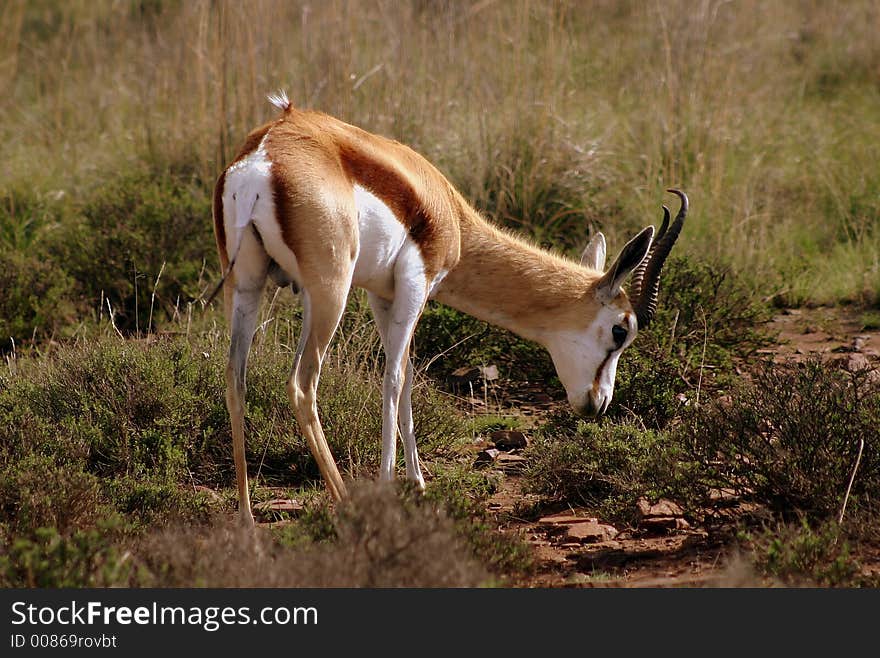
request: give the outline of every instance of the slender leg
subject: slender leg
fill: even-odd
[[[395,298],[391,303],[371,295],[369,297],[386,354],[385,374],[383,384],[383,405],[382,456],[379,476],[381,480],[389,481],[394,478],[398,424],[404,441],[407,470],[407,477],[423,488],[424,482],[419,464],[413,427],[411,398],[412,382],[412,368],[409,358],[409,347],[414,329],[426,301],[426,288],[419,254],[413,249],[400,255],[396,269],[395,286]]]
[[[317,390],[323,358],[344,310],[347,294],[347,286],[341,290],[327,290],[303,289],[302,293],[304,310],[303,327],[293,369],[287,384],[288,394],[298,422],[330,493],[335,500],[341,500],[345,495],[346,489],[326,440],[318,415],[317,404]]]
[[[405,449],[406,477],[417,485],[419,490],[424,491],[425,487],[424,478],[420,466],[417,449],[412,408],[412,391],[414,380],[414,376],[412,360],[408,357],[406,365],[405,381],[400,399],[399,420],[400,431],[402,435]]]
[[[415,436],[411,397],[413,382],[413,366],[410,358],[405,358],[406,365],[403,384],[399,399],[397,425],[404,442],[407,478],[416,483],[420,490],[424,490],[424,480],[420,467]],[[368,297],[380,337],[387,354],[388,334],[391,321],[391,311],[392,303],[377,296],[372,293],[368,293]],[[384,400],[390,398],[393,392],[386,391],[383,385],[383,408]],[[386,418],[383,412],[383,430],[386,425]],[[385,444],[384,438],[386,433],[383,431],[383,449]]]
[[[244,428],[247,359],[254,334],[262,289],[261,287],[252,289],[235,289],[232,295],[231,310],[231,339],[226,374],[226,402],[232,426],[234,460],[239,498],[239,518],[243,525],[254,526],[254,520],[251,510],[247,477]]]

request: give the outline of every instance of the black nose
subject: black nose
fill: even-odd
[[[621,348],[626,339],[628,334],[627,329],[619,325],[614,325],[612,328],[612,336],[617,349]]]
[[[578,415],[584,418],[595,418],[602,414],[603,409],[597,407],[592,396],[587,395],[585,400],[581,406],[574,409]]]

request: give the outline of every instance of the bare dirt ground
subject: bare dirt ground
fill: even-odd
[[[689,524],[675,504],[667,501],[642,501],[640,508],[641,520],[636,527],[612,527],[588,509],[549,509],[537,520],[519,511],[531,508],[538,499],[522,491],[521,471],[524,459],[517,449],[499,451],[490,467],[502,471],[503,482],[488,504],[489,511],[494,513],[503,532],[518,533],[533,547],[537,567],[534,575],[515,585],[527,587],[687,587],[757,585],[762,583],[736,555],[735,522],[740,514],[756,511],[740,500],[729,499],[729,522],[709,528]],[[859,311],[837,308],[783,310],[770,323],[771,332],[778,333],[778,343],[764,351],[763,356],[779,361],[801,360],[818,353],[832,365],[852,368],[875,367],[880,374],[880,330],[864,330]],[[522,405],[524,415],[536,423],[559,402],[521,387],[509,392],[516,404]],[[880,571],[880,555],[868,555],[862,566],[870,572]]]

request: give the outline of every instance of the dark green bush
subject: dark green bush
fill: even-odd
[[[47,588],[124,586],[129,584],[134,567],[125,552],[116,542],[116,536],[112,524],[94,529],[78,530],[68,535],[62,535],[54,528],[39,528],[30,536],[16,537],[0,545],[0,586],[9,587]]]
[[[200,280],[207,260],[209,272],[216,273],[209,191],[184,176],[151,172],[136,172],[121,175],[84,195],[74,214],[46,240],[49,256],[76,281],[82,306],[96,313],[103,300],[102,313],[107,313],[107,299],[113,310],[117,327],[122,331],[149,330],[150,308],[153,303],[153,321],[172,315],[175,309],[200,296]]]
[[[607,421],[602,423],[578,421],[565,412],[550,421],[530,445],[525,454],[530,459],[526,474],[527,487],[532,491],[571,505],[584,505],[596,510],[607,520],[631,522],[636,519],[636,502],[643,496],[653,500],[663,496],[681,499],[682,484],[692,475],[690,465],[682,460],[682,454],[663,432],[643,429],[630,422]]]
[[[8,532],[30,534],[35,528],[54,527],[61,535],[68,535],[78,529],[91,528],[111,512],[102,494],[101,481],[97,477],[69,465],[61,464],[46,456],[31,455],[17,462],[7,462],[0,474],[0,510],[3,524]]]
[[[19,346],[33,338],[42,339],[49,337],[73,322],[74,307],[69,298],[73,288],[73,283],[64,271],[51,262],[39,257],[26,255],[15,251],[6,251],[0,246],[0,351],[10,349],[13,341]]]
[[[515,381],[530,380],[548,381],[549,386],[561,390],[551,358],[543,347],[449,307],[433,303],[428,305],[417,326],[415,338],[416,356],[422,364],[429,364],[428,375],[437,378],[444,378],[458,368],[469,365],[497,365],[502,376]]]
[[[827,518],[839,513],[848,483],[856,463],[861,438],[864,442],[864,449],[852,488],[850,509],[877,510],[880,505],[880,386],[875,373],[865,370],[851,372],[814,359],[803,363],[782,365],[766,363],[755,371],[752,381],[741,383],[727,398],[714,401],[689,418],[676,432],[683,449],[697,466],[698,483],[707,488],[726,487],[752,497],[780,512],[789,513],[796,510],[813,518]]]

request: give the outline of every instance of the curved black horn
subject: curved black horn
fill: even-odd
[[[636,273],[638,277],[634,282],[631,302],[636,313],[639,329],[649,325],[656,310],[659,288],[659,281],[661,269],[680,233],[688,210],[688,199],[685,193],[677,189],[668,189],[667,191],[678,196],[681,202],[681,206],[673,222],[667,227],[669,214],[664,205],[665,217],[659,235],[642,265],[640,265]]]
[[[630,287],[630,298],[634,300],[638,299],[641,293],[645,270],[649,261],[656,248],[657,243],[665,234],[668,228],[670,217],[670,209],[665,205],[663,205],[664,216],[662,224],[658,234],[654,236],[651,247],[645,257],[632,274],[632,279]]]

